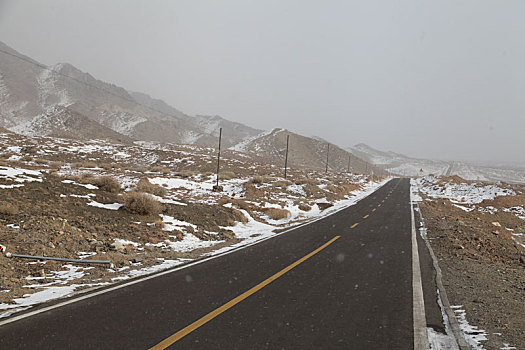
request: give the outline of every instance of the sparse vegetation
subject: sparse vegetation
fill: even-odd
[[[223,180],[228,180],[232,179],[236,177],[236,174],[234,172],[230,171],[224,171],[219,174],[219,178]]]
[[[132,191],[128,193],[124,196],[124,204],[123,209],[131,213],[142,215],[158,215],[162,211],[162,207],[161,203],[154,199],[150,194],[141,192]]]
[[[152,194],[158,196],[164,196],[167,192],[165,188],[161,187],[161,186],[150,183],[148,179],[144,178],[138,182],[136,186],[136,190],[139,192],[143,192]]]
[[[266,208],[265,207],[264,212],[270,219],[275,220],[279,220],[286,219],[291,217],[291,213],[287,210],[286,209],[274,208]]]
[[[91,184],[99,187],[100,190],[112,193],[118,193],[121,188],[120,183],[114,177],[110,176],[105,176],[95,177],[91,174],[84,174],[80,177],[79,182],[87,184]]]
[[[301,210],[306,212],[311,210],[311,207],[308,205],[304,203],[300,203],[302,204],[299,204],[298,208]]]
[[[79,162],[76,162],[72,164],[72,167],[77,168],[96,168],[97,166],[97,164],[95,162],[91,161],[83,161]]]
[[[7,215],[14,215],[18,214],[19,210],[20,209],[16,206],[10,203],[0,203],[0,214]]]
[[[159,172],[163,174],[167,174],[170,173],[170,169],[166,167],[162,166],[154,166],[149,169],[152,172]]]

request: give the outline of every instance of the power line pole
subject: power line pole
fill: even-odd
[[[329,156],[330,145],[331,144],[327,143],[327,150],[326,163],[326,167],[325,171],[327,174],[328,170],[328,166]]]
[[[348,166],[347,170],[348,174],[350,171],[351,159],[351,155],[349,152],[348,161]]]
[[[287,135],[286,146],[285,163],[284,176],[285,180],[287,177],[287,167],[288,159],[289,141],[289,134]]]
[[[217,170],[216,174],[217,176],[216,181],[216,185],[217,191],[219,188],[219,180],[220,162],[221,146],[222,132],[222,128],[220,128],[219,137],[218,151],[217,162]]]

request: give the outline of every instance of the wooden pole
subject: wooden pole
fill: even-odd
[[[328,170],[328,166],[329,156],[330,145],[331,144],[327,143],[327,150],[326,163],[326,167],[325,171],[327,174]]]
[[[284,177],[286,180],[287,176],[287,167],[288,159],[289,141],[289,135],[287,135],[286,146],[285,162]]]
[[[217,164],[217,173],[216,171],[217,177],[216,182],[217,190],[219,185],[219,180],[220,162],[221,146],[222,132],[222,128],[220,128],[219,139],[218,149]]]

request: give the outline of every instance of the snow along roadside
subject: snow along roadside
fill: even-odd
[[[279,236],[297,228],[302,227],[322,219],[354,205],[362,199],[374,192],[392,179],[388,178],[380,182],[376,182],[368,183],[365,189],[357,192],[353,197],[347,200],[338,201],[336,205],[317,217],[278,233],[272,231],[264,232],[260,236],[250,239],[246,239],[235,245],[216,250],[208,255],[188,261],[188,259],[166,260],[162,264],[153,266],[139,270],[134,270],[132,276],[129,281],[117,283],[113,286],[100,286],[75,292],[74,290],[67,294],[51,294],[41,295],[44,297],[50,296],[45,300],[39,298],[38,303],[30,304],[20,304],[23,308],[16,311],[24,311],[38,304],[61,298],[70,298],[61,302],[45,307],[10,317],[15,311],[4,316],[6,318],[0,321],[0,326],[70,304],[138,283],[167,274],[214,259],[257,244],[269,239]],[[89,287],[94,285],[86,284]],[[272,225],[271,229],[276,229]]]
[[[440,306],[447,335],[439,334],[431,328],[427,328],[430,346],[431,349],[452,349],[471,350],[465,339],[465,333],[463,333],[454,312],[450,304],[442,279],[442,273],[438,261],[427,237],[423,217],[419,208],[418,202],[423,201],[419,194],[419,189],[415,180],[410,179],[410,192],[411,202],[415,205],[414,209],[418,211],[420,219],[420,234],[424,241],[430,254],[436,274],[436,284],[438,288],[438,303]]]

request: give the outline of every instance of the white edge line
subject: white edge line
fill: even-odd
[[[411,227],[412,235],[411,233],[412,245],[412,273],[413,305],[414,349],[416,350],[429,349],[429,345],[426,320],[424,298],[423,294],[421,273],[415,224],[413,204],[412,200],[410,200],[411,222]]]
[[[213,259],[218,258],[255,245],[279,236],[283,234],[326,218],[350,207],[358,203],[377,191],[389,182],[393,178],[390,178],[366,196],[351,204],[343,207],[329,214],[304,223],[267,237],[243,246],[238,247],[216,255],[211,256],[177,267],[158,272],[112,287],[107,288],[84,295],[78,296],[70,296],[71,299],[52,305],[45,307],[16,316],[10,317],[4,320],[0,321],[0,326],[7,324],[45,312],[83,300],[107,293],[116,290],[126,287],[181,270]]]

